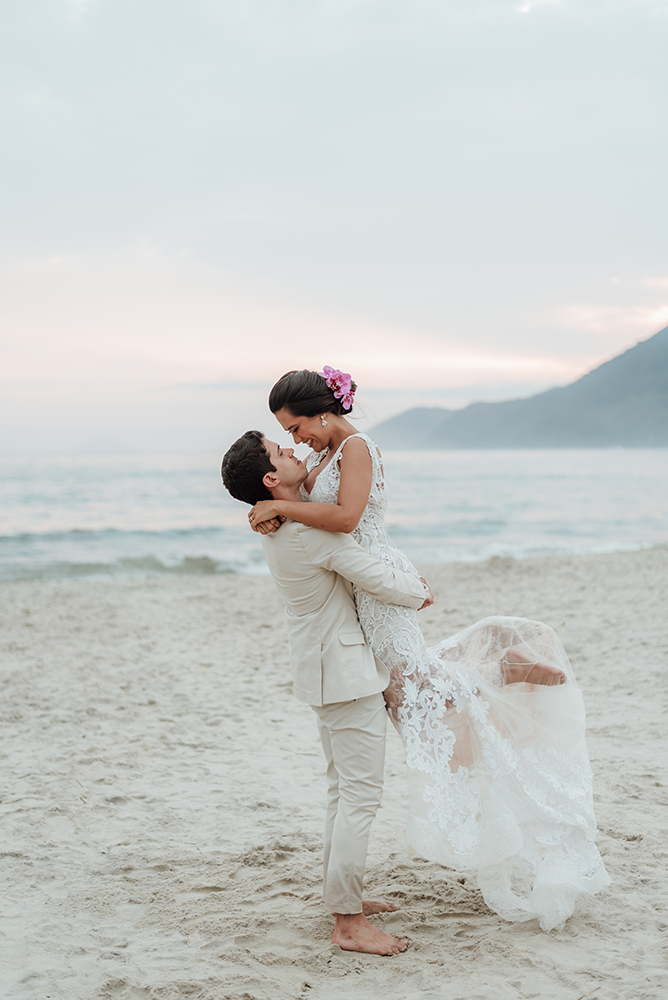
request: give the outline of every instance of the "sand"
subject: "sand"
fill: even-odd
[[[1,587],[2,775],[2,996],[8,1000],[153,1000],[411,1000],[430,997],[451,1000],[589,1000],[657,1000],[668,995],[666,963],[668,816],[665,670],[668,657],[668,546],[648,551],[442,567],[427,573],[438,602],[422,616],[426,635],[432,642],[487,614],[513,614],[544,620],[560,632],[584,691],[602,851],[613,887],[582,903],[563,931],[545,935],[535,923],[508,925],[487,909],[470,877],[408,857],[403,846],[404,772],[400,739],[390,729],[384,802],[373,827],[367,879],[368,895],[399,901],[402,911],[377,921],[412,942],[407,953],[390,959],[344,953],[330,944],[331,920],[320,902],[320,857],[324,794],[323,760],[311,710],[293,699],[281,607],[270,578],[200,577],[17,583]]]

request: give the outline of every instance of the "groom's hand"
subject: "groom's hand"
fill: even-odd
[[[275,517],[269,520],[261,522],[255,525],[251,525],[252,529],[257,533],[266,534],[271,533],[277,530],[286,519],[282,517]]]
[[[434,595],[428,583],[424,578],[420,577],[421,582],[426,586],[429,591],[429,596],[422,605],[418,609],[419,611],[434,604]]]

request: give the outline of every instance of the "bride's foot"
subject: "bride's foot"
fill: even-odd
[[[566,683],[566,676],[560,669],[539,661],[534,661],[518,647],[509,648],[501,661],[502,676],[505,684],[518,683],[522,682],[539,685],[560,685]]]
[[[363,915],[366,916],[388,912],[397,912],[400,908],[398,905],[390,902],[380,901],[363,901]]]
[[[380,955],[394,955],[406,950],[408,943],[392,936],[368,923],[364,914],[335,914],[335,927],[332,942],[344,950],[348,950]]]

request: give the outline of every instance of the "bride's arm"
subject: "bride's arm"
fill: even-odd
[[[277,500],[261,501],[255,505],[252,511],[254,515],[253,528],[273,517],[285,517],[310,526],[334,532],[350,533],[357,526],[368,501],[372,483],[372,463],[366,443],[359,438],[350,438],[340,456],[340,483],[337,502],[333,504]]]

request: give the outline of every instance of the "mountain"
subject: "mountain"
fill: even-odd
[[[529,398],[493,403],[474,403],[461,410],[438,408],[415,408],[379,424],[370,433],[382,448],[482,448],[651,447],[668,447],[668,332],[667,328],[600,366],[570,385],[551,389]]]

